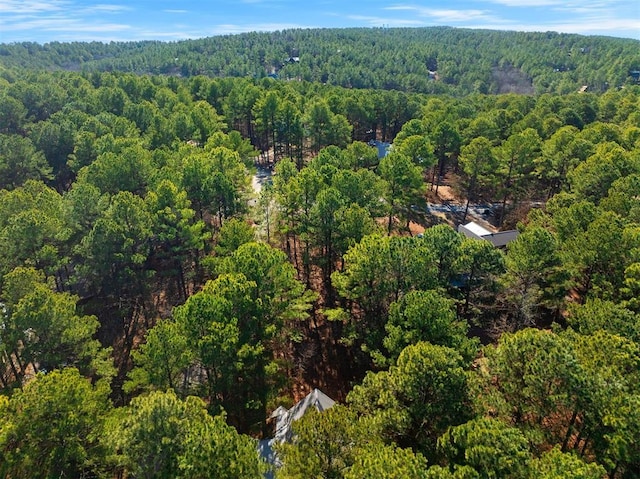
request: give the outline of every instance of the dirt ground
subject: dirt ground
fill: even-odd
[[[452,188],[448,186],[440,185],[438,188],[437,198],[438,198],[442,201],[448,201],[455,202],[459,199],[454,195]]]
[[[412,237],[413,236],[424,233],[425,227],[419,224],[414,222],[410,222],[409,226],[411,233]]]

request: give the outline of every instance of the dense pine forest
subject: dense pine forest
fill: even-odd
[[[393,478],[398,479],[537,478],[624,479],[640,477],[640,98],[638,40],[547,34],[435,29],[299,30],[178,42],[31,44],[0,45],[0,476],[7,478],[261,478],[267,471],[279,478]],[[256,440],[273,435],[268,416],[281,404],[288,406],[317,386],[340,403],[323,413],[309,413],[293,424],[294,440],[278,446],[280,465],[275,469],[258,458]],[[456,226],[473,219],[494,231],[513,227],[520,235],[504,249],[457,233]]]
[[[114,71],[141,74],[160,74],[187,77],[200,75],[219,77],[277,78],[283,80],[301,80],[351,88],[391,89],[409,92],[437,94],[499,93],[570,93],[585,85],[597,92],[638,80],[640,57],[637,40],[569,34],[504,32],[432,27],[430,28],[354,29],[303,29],[266,33],[250,33],[176,42],[48,43],[43,45],[32,43],[0,45],[0,64],[12,67],[98,72]]]

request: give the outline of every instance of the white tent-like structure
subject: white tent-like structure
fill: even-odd
[[[310,408],[315,408],[318,412],[322,412],[332,407],[336,402],[317,388],[316,388],[301,400],[288,410],[282,406],[273,411],[269,418],[276,420],[275,434],[274,438],[261,440],[259,446],[259,451],[261,456],[267,462],[276,466],[280,465],[277,457],[273,449],[274,445],[292,440],[292,423],[297,420],[303,417]]]
[[[303,417],[306,412],[313,406],[318,412],[322,412],[332,407],[336,402],[317,388],[314,390],[288,410],[281,407],[277,408],[271,416],[276,419],[276,430],[274,439],[278,442],[284,442],[290,440],[292,435],[291,428],[293,422]]]

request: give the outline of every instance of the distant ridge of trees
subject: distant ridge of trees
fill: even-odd
[[[102,43],[98,42],[49,43],[41,44],[31,42],[0,44],[0,67],[95,72],[115,71],[188,77],[203,75],[213,77],[272,77],[284,80],[304,80],[351,88],[371,88],[423,93],[464,95],[470,93],[569,93],[586,86],[591,91],[602,91],[638,81],[631,73],[640,69],[640,41],[631,39],[546,32],[514,32],[462,29],[447,27],[411,28],[295,29],[266,33],[248,33],[174,42],[147,41]]]

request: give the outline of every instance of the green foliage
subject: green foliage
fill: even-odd
[[[295,270],[282,252],[264,243],[249,242],[242,245],[221,263],[220,273],[241,274],[254,285],[251,291],[251,297],[259,307],[259,318],[267,324],[278,321],[297,321],[306,319],[308,315],[307,311],[313,298],[313,294],[305,293],[304,287],[295,277]]]
[[[233,253],[243,244],[253,242],[255,239],[255,233],[251,225],[240,219],[231,219],[225,222],[219,230],[215,249],[216,253],[221,256],[227,256]]]
[[[262,478],[262,467],[253,442],[250,438],[240,435],[224,422],[224,416],[209,417],[203,402],[199,398],[189,397],[182,402],[173,392],[156,392],[134,399],[129,407],[117,413],[113,419],[107,439],[121,466],[136,477],[145,478],[198,478],[205,477]]]
[[[380,351],[383,347],[384,329],[389,308],[391,304],[412,290],[427,290],[436,286],[436,271],[433,251],[419,238],[369,235],[349,249],[344,256],[345,270],[333,273],[332,280],[334,286],[340,295],[355,302],[365,315],[361,318],[353,318],[356,335],[367,351]]]
[[[438,273],[438,283],[441,288],[449,288],[453,280],[456,279],[460,250],[463,240],[463,236],[455,231],[451,226],[445,224],[441,224],[425,229],[422,240],[435,255]]]
[[[325,284],[330,284],[330,277],[338,258],[342,252],[336,247],[339,241],[338,236],[339,232],[337,223],[339,219],[338,213],[344,206],[344,201],[339,191],[334,188],[330,187],[322,190],[318,193],[314,204],[310,211],[310,221],[309,238],[310,246],[320,248],[320,252],[318,262],[323,270],[325,280]]]
[[[457,320],[453,301],[433,291],[411,291],[392,304],[390,308],[388,321],[385,327],[387,335],[382,342],[388,352],[387,360],[394,362],[405,347],[423,341],[438,345],[450,347],[470,361],[476,355],[476,345],[474,341],[467,339],[468,324]]]
[[[293,29],[267,33],[248,33],[177,42],[54,43],[43,45],[26,42],[3,46],[2,64],[8,67],[28,67],[39,70],[66,69],[89,71],[125,71],[136,73],[192,77],[197,80],[204,74],[216,77],[265,77],[275,71],[279,79],[329,83],[351,89],[370,88],[429,93],[500,93],[514,90],[524,94],[549,92],[560,93],[576,92],[584,83],[595,91],[633,82],[628,70],[638,67],[637,40],[543,32],[535,33],[470,30],[445,27],[424,28],[344,29]],[[21,100],[30,115],[40,117],[58,110],[64,99],[63,94],[50,86],[47,91],[16,91],[13,96]],[[125,92],[134,100],[149,95],[144,87],[131,87],[130,75],[114,76],[113,81],[105,83],[101,101],[111,103]],[[564,117],[585,121],[589,118],[588,109],[580,104]],[[202,87],[203,97],[210,100],[213,95]],[[298,61],[290,61],[293,44]],[[352,118],[359,114],[356,108],[350,107]]]
[[[412,159],[413,163],[425,169],[432,167],[434,164],[436,159],[433,155],[433,146],[431,145],[426,137],[419,135],[413,135],[405,138],[400,144],[398,140],[399,134],[394,143],[399,148],[399,152]]]
[[[397,443],[402,446],[410,446],[422,452],[428,457],[435,457],[436,438],[446,431],[448,427],[462,423],[469,418],[467,375],[463,368],[464,363],[461,356],[452,349],[424,342],[420,342],[404,349],[398,358],[397,362],[386,371],[376,373],[368,372],[362,384],[354,388],[349,394],[347,400],[351,407],[372,423],[373,427],[379,428],[384,437]]]
[[[127,390],[175,388],[183,397],[193,392],[208,399],[210,410],[218,414],[224,407],[233,421],[245,428],[264,407],[264,397],[267,393],[265,362],[269,360],[265,353],[265,342],[269,337],[265,330],[269,323],[254,323],[255,305],[248,296],[252,284],[242,277],[222,277],[215,282],[207,284],[204,290],[190,297],[185,304],[174,309],[173,320],[163,320],[148,332],[146,343],[133,355],[137,365],[130,375],[130,380],[126,385]],[[247,375],[246,382],[238,379]]]
[[[633,251],[640,243],[640,238],[633,236],[629,237],[629,243],[625,244],[625,228],[623,219],[614,213],[598,211],[592,221],[588,223],[584,231],[580,231],[564,243],[562,254],[564,266],[571,276],[576,287],[583,297],[594,296],[606,299],[618,300],[624,277],[624,272],[630,261],[634,261],[625,251]]]
[[[495,294],[497,275],[504,271],[504,254],[487,241],[470,238],[465,238],[460,245],[458,257],[454,267],[462,277],[464,282],[462,289],[464,296],[462,311],[464,315],[476,314],[483,303],[491,302]]]
[[[366,236],[376,231],[376,225],[369,211],[365,208],[353,202],[351,205],[342,207],[335,212],[335,218],[337,233],[336,243],[334,245],[338,257],[342,259],[345,253],[353,246],[359,242]]]
[[[227,411],[230,420],[244,430],[252,429],[263,420],[267,401],[283,381],[280,366],[272,359],[275,348],[298,335],[297,324],[308,316],[307,311],[314,295],[305,291],[303,285],[296,280],[293,268],[286,260],[284,254],[263,243],[248,242],[242,245],[220,262],[220,277],[205,284],[203,290],[189,297],[185,304],[174,309],[172,321],[161,321],[147,334],[147,341],[134,355],[136,365],[127,384],[127,390],[173,388],[182,394],[197,393],[208,399],[210,410],[217,413],[222,409]]]
[[[542,442],[540,426],[546,417],[554,415],[559,411],[571,412],[580,400],[580,371],[576,363],[574,354],[569,345],[554,333],[532,329],[526,329],[513,334],[504,334],[495,348],[489,348],[486,352],[489,371],[485,372],[487,381],[495,379],[496,388],[490,387],[486,394],[476,394],[477,399],[482,402],[486,399],[489,403],[482,406],[497,411],[507,421],[522,427],[529,441],[537,444]],[[556,439],[561,440],[563,431],[559,430]]]
[[[3,476],[15,478],[42,478],[99,476],[104,467],[106,452],[101,443],[106,415],[110,408],[108,386],[101,382],[94,386],[73,368],[67,368],[61,371],[52,371],[47,374],[40,373],[4,403],[0,402],[0,472]]]
[[[258,479],[264,477],[265,465],[256,453],[256,441],[250,437],[238,434],[236,430],[226,424],[223,416],[217,416],[210,420],[206,418],[193,425],[193,431],[185,437],[184,454],[180,459],[180,468],[185,471],[180,477],[187,479],[197,479],[209,477],[227,477],[233,479],[240,479],[251,478]]]
[[[374,172],[358,167],[358,155],[366,155],[367,146],[362,145],[352,150],[341,150],[334,146],[323,148],[307,167],[297,173],[293,163],[285,160],[278,164],[274,181],[274,192],[279,208],[279,230],[289,238],[288,253],[296,263],[298,252],[294,244],[297,239],[303,244],[302,259],[305,277],[310,285],[312,264],[321,266],[323,285],[327,292],[327,304],[333,305],[334,293],[330,279],[332,273],[348,248],[363,237],[376,229],[373,216],[380,211],[381,181]],[[293,252],[289,241],[294,241]]]
[[[169,264],[162,269],[164,275],[177,277],[178,289],[185,299],[187,295],[186,277],[189,271],[197,262],[205,247],[205,243],[210,235],[205,229],[204,222],[195,218],[196,214],[192,208],[185,191],[181,190],[169,180],[162,180],[154,190],[149,192],[145,199],[145,203],[151,215],[151,226],[153,234],[153,253],[156,259]]]
[[[541,140],[537,132],[531,127],[509,136],[495,152],[499,162],[499,172],[502,179],[502,212],[498,224],[502,225],[506,212],[507,202],[510,199],[515,207],[522,198],[526,196],[531,185],[531,175],[536,161],[540,154]]]
[[[326,146],[333,145],[344,147],[347,145],[351,136],[351,127],[346,118],[342,115],[337,115],[332,112],[326,102],[320,101],[313,102],[306,108],[306,112],[302,120],[306,131],[311,141],[311,150],[316,153]]]
[[[360,141],[355,141],[346,147],[346,153],[352,160],[353,166],[358,169],[366,169],[375,168],[379,162],[378,153],[376,149]]]
[[[22,367],[15,379],[19,383],[27,373],[26,369],[29,365],[35,370],[49,371],[66,366],[74,366],[80,368],[83,373],[91,373],[101,375],[109,375],[109,366],[105,352],[93,337],[99,326],[97,319],[93,316],[81,316],[76,313],[76,304],[79,298],[66,293],[56,293],[52,291],[38,272],[31,268],[17,268],[4,277],[4,288],[3,292],[5,313],[2,323],[2,343],[8,353],[15,355]]]
[[[483,136],[474,136],[472,141],[461,149],[459,160],[460,165],[467,178],[466,184],[467,204],[468,209],[469,202],[477,200],[478,191],[492,190],[496,182],[497,160],[492,150],[492,144],[490,140]]]
[[[541,155],[537,160],[536,173],[546,181],[549,185],[549,196],[558,192],[563,188],[566,183],[567,173],[577,166],[580,161],[584,161],[589,156],[592,143],[578,137],[578,128],[568,125],[560,128],[547,140],[543,144],[541,150]]]
[[[0,133],[13,134],[19,133],[26,122],[27,111],[24,105],[17,99],[4,93],[0,98],[0,105],[3,105],[0,109],[0,122],[3,126]]]
[[[387,479],[421,479],[426,478],[427,462],[420,453],[415,453],[409,448],[404,449],[396,447],[392,445],[375,444],[360,451],[355,460],[353,465],[348,469],[344,475],[345,479],[358,479],[362,478],[372,479],[376,478]]]
[[[591,436],[586,442],[590,441],[597,461],[606,467],[609,473],[616,468],[633,468],[640,457],[640,451],[632,439],[640,427],[640,417],[630,409],[638,402],[638,379],[640,371],[640,349],[637,344],[619,336],[603,331],[598,331],[592,335],[568,335],[572,340],[576,356],[583,369],[582,373],[586,386],[584,392],[589,400],[585,415],[587,426]],[[596,354],[597,350],[605,350],[609,352],[606,356]]]
[[[517,478],[526,477],[527,463],[530,458],[529,444],[523,434],[517,429],[495,419],[479,418],[449,429],[445,434],[438,439],[438,448],[447,459],[451,471],[461,466],[471,468],[479,478]]]
[[[537,319],[542,316],[542,308],[552,311],[557,310],[566,292],[565,282],[568,278],[566,272],[562,270],[557,239],[552,233],[542,227],[532,226],[520,234],[517,239],[508,245],[505,261],[506,272],[501,281],[507,290],[507,297],[514,311],[513,315],[516,327],[534,325]]]
[[[260,351],[258,343],[256,352],[249,344],[243,345],[240,341],[240,332],[238,328],[238,320],[233,317],[233,306],[230,301],[218,295],[211,295],[204,291],[190,297],[185,304],[176,308],[173,314],[185,337],[186,343],[191,345],[187,351],[191,349],[198,361],[206,371],[206,396],[212,401],[212,410],[216,410],[220,403],[230,403],[235,374],[241,363],[241,355],[244,355],[247,362],[255,361],[255,356],[259,356]],[[177,355],[171,357],[178,361],[182,355],[176,349],[172,351],[164,349],[166,353],[172,352]],[[245,346],[245,351],[240,351],[241,346]]]
[[[435,285],[435,270],[432,251],[418,238],[394,237],[385,237],[377,235],[368,235],[350,249],[345,256],[345,272],[335,272],[332,278],[339,292],[348,299],[357,300],[365,311],[375,314],[385,311],[391,303],[403,294],[415,289],[429,289]]]
[[[381,177],[385,182],[385,192],[384,197],[386,201],[388,210],[388,234],[391,234],[393,223],[393,217],[402,213],[406,208],[408,204],[414,204],[420,200],[424,192],[424,187],[422,179],[421,168],[412,163],[411,158],[401,153],[393,153],[386,156],[381,160],[378,168]]]
[[[603,142],[598,144],[592,156],[569,172],[568,179],[571,189],[576,194],[578,199],[587,199],[596,204],[607,195],[608,190],[615,181],[628,175],[640,173],[640,159],[632,157],[627,151],[618,144],[613,142]]]
[[[446,468],[436,465],[428,469],[426,476],[429,479],[478,479],[479,475],[473,468],[466,466],[456,467],[453,472]]]
[[[214,147],[214,149],[195,152],[186,158],[181,168],[181,185],[187,193],[189,199],[203,220],[206,211],[217,217],[219,226],[225,219],[232,216],[244,208],[240,201],[241,197],[248,186],[248,178],[245,167],[237,153],[225,147]]]
[[[194,348],[190,348],[189,339],[183,331],[180,324],[174,321],[164,320],[158,322],[147,334],[145,343],[141,344],[139,348],[132,353],[133,360],[136,366],[129,374],[129,379],[124,386],[125,392],[134,392],[138,389],[169,389],[178,390],[183,389],[183,382],[185,371],[193,362]]]
[[[73,144],[75,129],[75,125],[61,112],[56,112],[49,118],[44,121],[38,122],[34,125],[30,133],[30,137],[38,149],[42,151],[56,178],[58,184],[63,184],[69,180],[67,161],[68,157],[73,151]]]
[[[497,346],[486,351],[487,361],[479,370],[483,389],[475,394],[480,410],[498,415],[521,429],[528,441],[539,450],[546,444],[560,445],[562,452],[573,450],[583,456],[588,449],[599,463],[607,467],[608,471],[633,467],[638,451],[630,438],[638,426],[637,417],[622,405],[633,403],[637,395],[637,379],[640,356],[637,343],[598,329],[593,335],[582,335],[569,331],[561,335],[546,331],[527,329],[514,334],[504,334]],[[598,354],[598,350],[608,350],[608,355]]]
[[[437,164],[434,168],[431,180],[432,186],[435,182],[437,193],[441,178],[444,174],[447,160],[453,156],[458,154],[462,140],[460,135],[456,128],[448,121],[443,121],[441,117],[436,119],[435,124],[430,125],[430,133],[434,146],[434,153],[437,159]]]
[[[605,210],[614,212],[621,216],[636,223],[640,222],[640,198],[635,194],[640,188],[640,174],[631,174],[622,177],[614,181],[608,191],[607,196],[601,201],[601,207]]]
[[[0,190],[0,273],[5,274],[17,266],[29,265],[49,272],[57,265],[58,259],[57,255],[62,224],[62,204],[61,197],[57,192],[40,182],[28,180],[23,186],[12,191]]]
[[[638,335],[640,240],[638,197],[638,87],[602,89],[623,84],[636,56],[637,42],[567,35],[476,32],[448,29],[357,29],[250,34],[171,44],[17,44],[0,47],[0,63],[75,65],[84,73],[1,69],[0,87],[0,231],[1,313],[0,386],[13,395],[0,404],[0,474],[15,477],[153,475],[153,468],[134,472],[137,459],[119,445],[125,436],[137,448],[167,447],[162,469],[171,477],[254,477],[259,475],[252,441],[238,438],[225,421],[257,434],[269,402],[303,380],[322,379],[344,393],[377,360],[391,369],[370,374],[350,395],[355,410],[330,416],[313,415],[288,456],[305,478],[307,470],[331,470],[338,477],[601,477],[602,469],[579,460],[597,460],[611,477],[635,477],[639,472]],[[499,214],[484,219],[518,225],[521,233],[504,254],[486,242],[465,239],[446,224],[426,229],[421,238],[378,236],[382,220],[434,222],[422,207],[426,181],[437,191],[443,180],[472,202],[503,203]],[[112,435],[102,434],[102,419],[94,420],[95,430],[69,433],[69,449],[61,452],[56,437],[84,406],[66,410],[62,393],[23,420],[25,390],[49,377],[82,379],[77,389],[88,398],[112,377],[110,352],[96,341],[113,346],[117,372],[112,398],[123,402],[122,379],[129,395],[174,389],[176,396],[150,396],[114,414]],[[255,242],[245,206],[253,160],[275,169],[272,186],[259,205],[268,214],[267,239],[283,251]],[[476,353],[464,319],[488,335],[556,321],[573,329],[563,332],[527,330],[503,337],[474,362],[474,375],[463,370]],[[501,91],[516,77],[520,90],[570,92],[587,83],[591,93],[489,96],[475,92]],[[380,160],[368,140],[393,141],[392,154]],[[331,362],[324,378],[313,378],[309,359]],[[115,71],[123,65],[171,76],[138,76]],[[149,428],[148,444],[121,431]],[[201,395],[210,411],[228,414],[211,419],[191,394]],[[14,390],[33,370],[51,371]],[[424,459],[402,446],[422,450],[435,465],[427,470]],[[286,81],[258,78],[267,67]],[[482,418],[468,423],[471,399]],[[312,457],[310,443],[335,459]],[[291,41],[299,51],[300,62],[282,62],[292,55]],[[69,371],[50,372],[71,365],[96,386]],[[106,460],[97,437],[114,447]],[[416,91],[454,94],[424,97]],[[114,73],[90,72],[95,68],[110,68]]]
[[[576,304],[570,305],[567,320],[568,324],[574,329],[582,334],[592,335],[600,331],[604,331],[621,336],[636,342],[640,342],[640,318],[631,311],[623,307],[621,304],[596,298],[592,298],[580,305]]]
[[[637,312],[640,312],[640,288],[640,263],[636,262],[626,267],[624,274],[625,275],[624,284],[621,290],[624,300],[623,305]]]
[[[65,228],[63,234],[68,244],[68,248],[77,244],[81,238],[90,232],[94,224],[99,217],[109,205],[110,197],[107,195],[102,194],[98,188],[90,184],[81,182],[75,182],[71,188],[63,197],[64,224]]]
[[[203,144],[207,143],[208,139],[215,133],[223,129],[222,119],[211,105],[205,101],[198,101],[191,107],[190,114],[195,130],[192,138]]]
[[[350,477],[348,472],[357,463],[363,452],[382,443],[377,431],[358,418],[354,411],[344,406],[336,405],[326,411],[319,413],[313,409],[300,419],[292,424],[294,438],[291,443],[285,443],[277,447],[278,451],[278,457],[282,460],[283,466],[277,473],[277,478],[296,478],[300,477],[319,478],[335,478]]]
[[[212,134],[205,144],[205,149],[210,150],[220,147],[224,147],[237,153],[244,164],[249,167],[253,165],[253,160],[258,154],[258,153],[248,139],[242,137],[242,135],[237,131],[231,131],[227,134],[223,133],[220,131]]]
[[[530,477],[534,478],[549,479],[602,479],[605,475],[605,469],[600,465],[593,463],[587,463],[575,455],[570,453],[563,453],[556,447],[531,463],[531,470]]]
[[[149,179],[151,167],[151,155],[141,144],[131,144],[130,140],[123,140],[121,145],[114,145],[107,151],[98,155],[95,161],[79,171],[79,181],[83,181],[95,186],[103,193],[115,194],[122,191],[126,191],[140,195],[145,192]]]
[[[37,150],[30,140],[17,135],[0,135],[0,179],[0,189],[13,189],[23,185],[25,181],[30,179],[37,180],[46,180],[51,179],[51,169],[47,163],[42,152]]]
[[[143,199],[125,190],[111,198],[111,204],[95,222],[91,231],[82,240],[80,248],[85,261],[82,267],[83,277],[91,279],[95,289],[106,296],[119,296],[123,299],[132,297],[134,291],[147,288],[146,281],[151,272],[144,265],[150,254],[150,241],[152,237],[152,218],[144,203]]]

